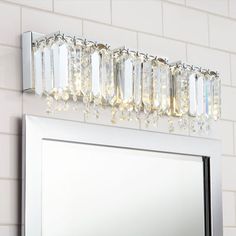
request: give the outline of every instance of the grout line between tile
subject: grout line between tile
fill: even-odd
[[[228,0],[227,3],[227,5],[228,17],[230,17],[230,0]]]
[[[234,211],[235,217],[236,215],[236,192],[232,193],[234,194],[234,205],[235,203]],[[234,224],[236,227],[236,216],[234,220]]]
[[[17,223],[19,224],[15,223],[17,224],[11,223],[5,223],[7,224],[3,223],[0,223],[0,226],[16,226],[16,227],[21,225],[21,223]]]
[[[161,1],[161,7],[162,21],[162,36],[164,36],[164,16],[163,5],[163,1]]]
[[[223,228],[235,228],[236,230],[236,225],[224,225]]]
[[[18,182],[22,180],[22,178],[12,178],[0,177],[0,181],[11,181]]]
[[[113,11],[112,10],[112,0],[110,0],[110,15],[111,19],[110,20],[112,26]]]
[[[81,23],[82,29],[81,28],[82,33],[82,37],[84,37],[84,21],[83,19]]]
[[[229,54],[229,59],[230,73],[230,84],[232,87],[233,82],[232,77],[232,61],[231,54]]]
[[[210,48],[210,41],[211,43],[210,38],[210,18],[208,13],[207,15],[207,20],[208,34],[208,45]]]
[[[233,150],[234,156],[236,154],[235,149],[235,122],[233,122]]]
[[[185,46],[185,55],[186,53],[185,57],[186,55],[186,61],[188,61],[188,43],[186,43]]]
[[[4,136],[2,135],[9,136],[15,136],[20,137],[23,135],[21,134],[16,134],[12,133],[2,132],[0,130],[0,135]]]
[[[24,92],[20,89],[16,89],[6,88],[0,87],[0,92],[1,90],[14,92],[18,93],[22,93]]]
[[[139,51],[139,33],[137,32],[136,36],[136,40],[137,42],[136,41],[137,45],[137,51]]]
[[[222,189],[222,193],[223,192],[236,193],[236,190],[232,190]]]
[[[1,43],[0,41],[0,46],[12,48],[21,50],[19,49],[21,49],[21,45],[20,47],[18,46],[8,44],[4,43]]]

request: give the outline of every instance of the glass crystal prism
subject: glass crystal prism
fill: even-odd
[[[102,78],[102,86],[101,84],[102,92],[102,98],[104,99],[105,103],[112,105],[115,103],[116,99],[116,85],[114,73],[113,68],[113,56],[111,51],[109,50],[102,50],[101,64]]]
[[[53,77],[54,84],[54,88],[58,90],[62,90],[66,89],[69,83],[69,50],[68,46],[62,39],[58,39],[52,46],[53,59],[54,75],[53,73],[54,79]]]
[[[165,63],[159,61],[155,62],[154,61],[153,70],[153,107],[157,112],[159,114],[168,114],[170,109],[170,71],[169,67]]]
[[[152,64],[151,60],[148,60],[143,62],[142,79],[142,100],[144,107],[144,111],[148,113],[151,112],[153,101],[153,83],[152,68]]]
[[[141,111],[142,107],[142,63],[141,59],[136,56],[133,59],[133,78],[134,88],[134,92],[133,97],[134,95],[134,108],[136,112],[137,112]]]
[[[78,38],[59,34],[57,34],[33,43],[33,78],[36,95],[47,95],[48,110],[52,110],[53,103],[57,110],[62,110],[69,106],[67,102],[71,98],[75,103],[83,99],[85,115],[89,113],[92,106],[97,117],[101,106],[108,105],[112,106],[112,122],[115,122],[117,115],[121,119],[126,119],[130,120],[134,117],[138,120],[144,117],[146,126],[150,123],[157,124],[160,117],[169,116],[170,130],[173,131],[173,121],[172,117],[179,117],[178,123],[180,128],[185,128],[189,125],[193,132],[197,132],[201,131],[208,132],[211,120],[216,120],[220,118],[221,108],[221,81],[217,73],[182,63],[170,64],[165,60],[123,48],[113,51],[106,45],[96,43]]]
[[[117,63],[116,71],[117,75],[118,95],[118,100],[121,105],[121,106],[125,107],[133,101],[133,67],[131,59],[128,55],[125,54],[118,58]]]
[[[35,47],[34,50],[33,58],[34,66],[34,76],[35,88],[35,92],[36,94],[41,96],[43,93],[43,51],[42,47]]]
[[[189,109],[189,72],[184,70],[183,68],[177,68],[174,70],[173,83],[173,106],[174,114],[178,116],[186,115],[188,113]]]
[[[43,67],[44,75],[45,87],[45,91],[49,96],[52,93],[54,85],[53,82],[53,68],[52,51],[50,45],[46,45],[43,50]]]

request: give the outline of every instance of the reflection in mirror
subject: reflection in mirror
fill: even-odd
[[[158,236],[204,236],[204,208],[203,163],[202,158],[198,157],[154,152],[74,143],[44,140],[42,158],[42,236],[49,236]]]

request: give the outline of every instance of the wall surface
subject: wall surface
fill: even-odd
[[[114,47],[125,45],[130,48],[136,49],[156,55],[168,57],[170,61],[181,59],[188,62],[219,71],[222,77],[222,119],[213,128],[209,135],[200,135],[204,138],[222,139],[222,167],[223,175],[222,182],[224,229],[224,236],[236,236],[236,111],[235,107],[236,95],[236,0],[230,0],[128,0],[4,0],[0,0],[0,236],[14,236],[19,235],[20,214],[20,190],[21,136],[21,121],[23,113],[45,116],[45,101],[32,95],[22,94],[21,57],[21,44],[20,36],[23,31],[35,31],[43,33],[49,33],[61,30],[66,32],[109,43]],[[92,116],[85,118],[82,111],[55,114],[54,116],[74,120],[110,125],[110,111],[106,110],[98,120]],[[157,128],[152,127],[146,128],[143,123],[119,121],[117,125],[128,128],[145,129],[161,132],[168,132],[167,123],[164,119]],[[197,135],[187,130],[181,131],[177,128],[172,135]]]

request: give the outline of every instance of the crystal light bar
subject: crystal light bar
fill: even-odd
[[[128,120],[137,119],[137,120],[144,119],[147,126],[151,123],[156,124],[161,117],[169,117],[170,131],[173,131],[173,117],[178,117],[180,128],[186,128],[190,125],[191,131],[208,131],[210,126],[210,121],[219,119],[221,110],[220,79],[218,73],[216,72],[179,62],[175,63],[169,63],[166,59],[160,58],[123,48],[112,50],[109,46],[59,33],[41,37],[31,42],[32,70],[32,81],[31,86],[37,95],[46,95],[48,107],[47,111],[52,112],[58,110],[66,109],[69,102],[73,102],[76,104],[81,101],[84,105],[84,112],[87,116],[93,110],[97,118],[105,106],[112,106],[112,112],[111,119],[114,124],[117,119]]]

